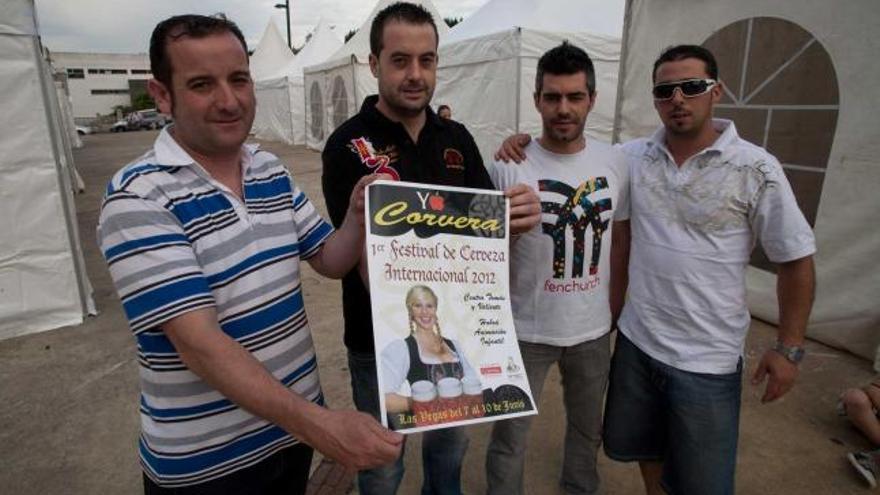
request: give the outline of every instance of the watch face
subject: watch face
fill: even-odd
[[[797,364],[804,358],[805,350],[801,347],[796,346],[788,347],[783,344],[778,342],[774,348],[778,352],[788,360],[793,363]]]
[[[804,349],[797,347],[791,347],[793,348],[788,348],[786,353],[784,354],[787,359],[792,362],[796,364],[800,362],[803,358],[804,354]]]

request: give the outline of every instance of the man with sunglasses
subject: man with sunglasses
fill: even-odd
[[[713,54],[700,46],[682,45],[667,49],[655,62],[653,73],[655,109],[664,125],[650,137],[626,143],[622,148],[630,156],[632,180],[631,245],[628,298],[618,324],[620,332],[612,362],[604,429],[605,450],[609,457],[622,461],[639,461],[648,493],[693,494],[733,494],[741,392],[742,355],[750,318],[746,303],[745,272],[756,238],[771,261],[778,264],[779,329],[777,345],[763,355],[751,379],[753,386],[770,377],[761,402],[771,402],[788,392],[796,378],[814,290],[814,236],[797,203],[780,164],[769,152],[740,138],[732,121],[712,118],[714,105],[722,98],[723,88]]]
[[[750,382],[755,386],[770,377],[761,402],[775,401],[792,388],[803,353],[804,334],[813,299],[815,240],[778,161],[765,150],[740,138],[732,121],[712,118],[713,108],[724,92],[713,53],[696,45],[680,45],[666,49],[655,62],[652,76],[655,107],[663,125],[651,136],[622,145],[630,160],[631,192],[631,244],[627,300],[617,326],[620,330],[612,359],[603,438],[607,456],[620,461],[639,461],[648,494],[733,494],[741,392],[742,355],[750,318],[746,304],[745,272],[755,241],[759,239],[768,258],[777,265],[779,309],[778,342],[762,356]],[[507,139],[498,155],[515,160],[521,156],[522,135]]]

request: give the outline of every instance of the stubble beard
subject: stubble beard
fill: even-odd
[[[402,117],[415,117],[424,112],[430,103],[433,95],[433,88],[426,86],[425,91],[426,96],[423,102],[416,106],[410,105],[403,96],[403,90],[398,88],[394,88],[388,91],[383,91],[380,87],[380,96],[384,101],[386,106],[394,113]]]
[[[679,137],[685,138],[698,136],[700,133],[703,126],[693,120],[690,124],[685,124],[681,126],[677,125],[676,120],[670,117],[669,123],[665,125],[667,132]]]
[[[548,123],[543,126],[543,135],[545,140],[549,140],[551,145],[552,143],[563,144],[567,144],[576,141],[582,137],[587,119],[583,119],[570,134],[559,132],[553,128],[552,123]]]
[[[699,136],[707,125],[711,127],[712,117],[711,107],[701,120],[692,106],[690,109],[680,108],[675,108],[668,114],[667,121],[664,125],[668,133],[684,138]],[[676,119],[672,115],[677,111],[686,112],[689,122],[685,121],[682,126],[679,126]]]

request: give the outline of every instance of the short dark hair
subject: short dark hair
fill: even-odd
[[[436,43],[439,43],[439,34],[434,19],[430,12],[420,5],[406,2],[397,2],[388,6],[377,13],[371,25],[370,36],[370,48],[371,52],[374,56],[378,57],[383,47],[382,43],[385,25],[391,21],[403,22],[411,24],[430,24],[434,31]]]
[[[656,74],[660,65],[664,63],[678,61],[690,58],[695,58],[704,62],[708,76],[713,79],[718,80],[718,67],[717,62],[713,54],[707,49],[701,46],[695,45],[683,45],[685,44],[668,47],[664,50],[654,63],[652,74],[652,81],[656,81]]]
[[[438,113],[443,110],[446,109],[451,111],[451,109],[449,105],[445,104],[441,104],[440,106],[439,104],[437,111]]]
[[[195,38],[202,38],[212,35],[230,32],[240,41],[246,55],[248,50],[243,34],[235,23],[227,19],[221,14],[209,16],[186,14],[171,17],[162,21],[155,27],[151,36],[149,49],[150,55],[151,70],[155,79],[167,86],[170,91],[172,70],[167,51],[168,42],[187,36]]]
[[[584,71],[587,81],[587,88],[590,95],[594,94],[596,90],[595,71],[592,61],[586,52],[580,48],[565,41],[560,45],[555,47],[544,53],[538,61],[535,85],[535,93],[540,95],[543,85],[543,78],[545,74],[562,75],[572,75]]]

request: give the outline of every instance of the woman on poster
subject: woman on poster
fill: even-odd
[[[437,315],[438,301],[436,294],[427,286],[415,285],[408,290],[405,301],[409,319],[410,335],[406,338],[393,341],[384,348],[381,354],[381,362],[386,410],[389,414],[405,412],[412,409],[411,398],[400,393],[401,386],[405,380],[410,387],[419,382],[430,382],[434,387],[438,387],[444,378],[454,378],[461,381],[467,380],[479,382],[478,376],[465,357],[460,345],[457,341],[444,337],[441,331]]]

